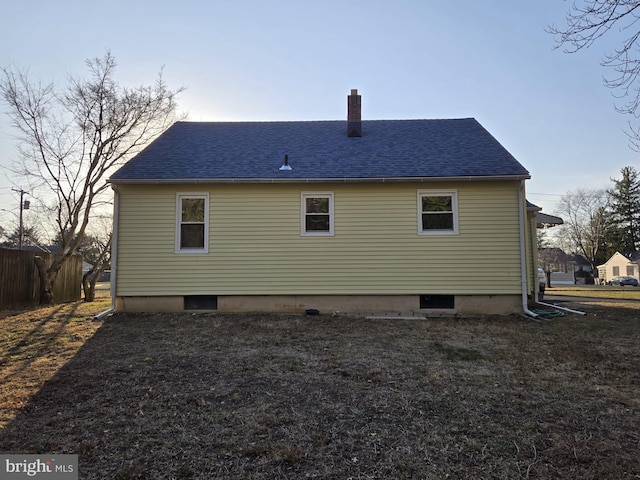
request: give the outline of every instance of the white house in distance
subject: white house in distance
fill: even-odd
[[[640,280],[639,268],[640,254],[639,252],[632,252],[624,254],[617,252],[605,263],[598,266],[598,274],[603,284],[616,276],[629,276]]]

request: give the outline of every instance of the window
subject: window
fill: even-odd
[[[176,253],[207,253],[208,249],[208,221],[209,199],[208,194],[188,194],[177,194],[177,206],[176,217],[177,221],[176,230]]]
[[[333,211],[333,193],[302,193],[301,235],[306,236],[333,236],[334,232]]]
[[[445,235],[458,234],[457,195],[457,191],[418,191],[418,233],[421,235]]]
[[[627,266],[626,267],[626,275],[629,276],[634,276],[635,270],[633,265],[629,265]]]
[[[612,274],[613,272],[613,276],[619,276],[620,274],[619,270],[619,266],[614,266],[613,269]]]

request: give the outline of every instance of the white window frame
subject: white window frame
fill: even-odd
[[[458,209],[458,190],[418,190],[417,195],[417,215],[418,235],[423,236],[434,236],[459,235]],[[453,229],[425,230],[423,227],[422,214],[423,216],[422,205],[422,197],[434,196],[437,197],[447,196],[451,197],[453,221]]]
[[[178,192],[176,195],[176,206],[175,229],[175,254],[199,254],[208,253],[209,221],[209,194],[201,192]],[[182,199],[204,199],[204,238],[203,247],[199,247],[181,248],[182,203]]]
[[[334,196],[333,192],[301,192],[301,236],[310,237],[329,237],[334,236]],[[306,209],[306,198],[327,198],[329,201],[329,231],[306,231],[306,218],[307,214]]]

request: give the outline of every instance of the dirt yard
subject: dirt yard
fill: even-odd
[[[640,479],[640,304],[592,303],[579,307],[589,313],[585,318],[574,314],[540,323],[520,316],[461,319],[373,320],[326,316],[293,316],[189,314],[167,315],[116,315],[101,322],[91,321],[91,314],[107,307],[106,302],[96,305],[77,304],[5,316],[1,321],[0,395],[0,451],[7,453],[78,453],[81,479],[293,479],[308,478],[331,479],[518,479]]]

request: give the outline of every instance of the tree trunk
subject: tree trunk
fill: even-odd
[[[91,283],[89,278],[92,272],[91,270],[83,275],[82,280],[82,285],[84,296],[84,302],[90,302],[94,301],[95,297],[95,290],[91,288]]]
[[[95,289],[97,281],[104,271],[104,266],[96,270],[91,270],[83,275],[82,281],[82,285],[84,294],[84,302],[93,302],[95,299]]]
[[[54,299],[53,290],[54,281],[57,274],[57,270],[53,271],[46,265],[42,257],[35,255],[34,259],[39,275],[39,292],[40,298],[39,303],[42,305],[52,304]]]

